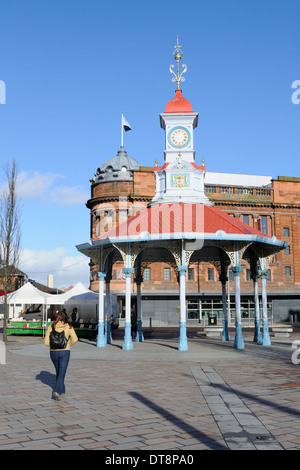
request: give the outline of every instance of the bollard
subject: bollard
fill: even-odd
[[[0,364],[6,364],[6,346],[4,342],[0,340]]]

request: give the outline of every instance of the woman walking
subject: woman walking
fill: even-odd
[[[60,400],[61,395],[65,393],[65,386],[64,381],[70,357],[70,347],[75,344],[78,340],[76,333],[72,325],[69,321],[66,313],[61,311],[56,313],[53,324],[48,327],[45,337],[44,342],[46,346],[50,346],[50,357],[54,365],[56,372],[56,384],[53,391],[53,396],[55,400]]]

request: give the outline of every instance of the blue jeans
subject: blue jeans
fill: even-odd
[[[60,395],[65,393],[65,386],[64,381],[69,361],[70,357],[70,350],[59,350],[55,351],[50,351],[50,356],[55,368],[56,372],[56,384],[52,392],[56,392]]]

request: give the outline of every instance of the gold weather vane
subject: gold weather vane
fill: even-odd
[[[171,64],[169,69],[172,74],[173,72],[174,76],[172,79],[173,82],[177,82],[177,89],[180,89],[180,82],[186,81],[185,80],[185,78],[181,75],[186,72],[187,68],[186,64],[182,64],[183,70],[180,75],[179,65],[179,61],[180,61],[183,54],[181,50],[181,47],[178,42],[179,38],[177,35],[177,45],[174,46],[175,50],[173,54],[175,59],[177,63],[177,74],[173,71],[174,65],[175,64]]]

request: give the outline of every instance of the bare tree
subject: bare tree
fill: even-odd
[[[7,296],[10,290],[12,290],[12,275],[19,262],[20,244],[21,237],[20,224],[20,211],[16,188],[17,180],[17,166],[14,159],[11,164],[7,164],[4,169],[6,183],[0,197],[0,256],[2,279],[4,294],[4,307],[3,330],[3,341],[7,342],[7,337],[6,333],[8,316],[8,307]]]

